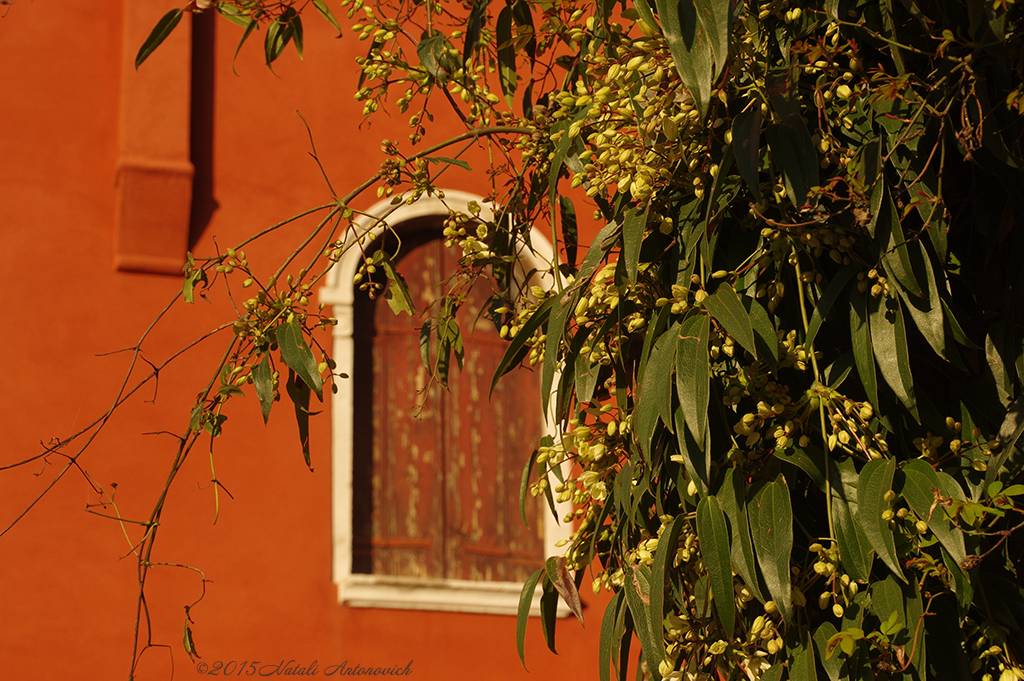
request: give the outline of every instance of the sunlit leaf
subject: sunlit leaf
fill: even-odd
[[[314,356],[304,338],[302,329],[298,322],[293,321],[283,323],[277,327],[276,338],[285,364],[293,370],[302,380],[305,384],[317,394],[318,398],[322,399],[322,391],[323,381]]]
[[[296,372],[290,369],[289,376],[286,386],[287,393],[293,402],[301,447],[305,463],[312,471],[309,434],[309,420],[310,414],[309,410],[311,393],[310,388],[304,380],[300,379]]]
[[[706,496],[698,503],[696,523],[701,554],[703,558],[709,579],[713,601],[724,631],[728,636],[733,631],[735,624],[735,602],[733,590],[729,535],[724,514],[715,496]]]
[[[520,596],[517,614],[516,639],[517,651],[520,659],[525,669],[525,638],[526,628],[532,606],[534,594],[536,589],[537,583],[546,570],[542,568],[531,574],[524,584]]]
[[[268,422],[269,415],[273,404],[275,392],[273,385],[273,381],[269,355],[264,354],[261,360],[252,368],[252,378],[254,386],[260,405],[264,423]]]
[[[889,459],[868,461],[861,470],[858,488],[858,510],[856,519],[873,549],[898,578],[905,582],[906,580],[897,558],[894,535],[888,520],[883,519],[883,512],[889,509],[889,504],[883,496],[891,489],[895,472],[895,460]]]
[[[340,38],[342,31],[338,22],[329,8],[325,0],[312,0],[313,4],[316,9],[328,22],[337,32]]]
[[[160,19],[140,48],[135,59],[135,68],[137,69],[170,34],[180,21],[184,11],[180,9],[176,9],[168,12]]]
[[[792,617],[790,559],[793,546],[793,513],[788,486],[781,477],[776,481],[767,483],[758,493],[749,507],[751,514],[751,526],[757,558],[769,592],[787,623]]]
[[[694,314],[685,319],[678,331],[678,343],[676,353],[676,370],[677,390],[684,418],[689,429],[698,445],[703,445],[707,426],[707,418],[710,395],[710,358],[708,348],[710,329],[710,319],[707,315]]]
[[[911,368],[904,317],[898,297],[883,297],[882,301],[871,297],[868,301],[868,307],[871,342],[880,372],[897,397],[916,420],[920,421]]]
[[[705,299],[704,304],[715,320],[721,324],[729,335],[738,341],[740,345],[757,357],[757,350],[750,318],[739,296],[729,283],[722,283],[713,293]]]

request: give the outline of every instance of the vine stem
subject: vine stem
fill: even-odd
[[[826,434],[826,426],[824,396],[822,392],[823,386],[820,369],[817,360],[812,340],[806,350],[811,359],[815,382],[814,389],[818,394],[818,407],[820,419],[821,432],[823,440],[825,455],[824,477],[826,498],[826,509],[828,517],[829,537],[832,542],[836,543],[832,506],[831,468],[828,453],[828,442]],[[797,287],[802,321],[806,338],[809,328],[809,322],[807,312],[807,304],[799,256],[794,245],[791,252],[796,257],[794,266],[797,279]]]

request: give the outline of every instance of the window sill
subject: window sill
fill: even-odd
[[[415,578],[383,577],[372,575],[352,575],[338,585],[339,602],[351,607],[366,608],[381,608],[509,615],[517,615],[523,584],[509,582],[482,582],[463,580],[427,580]],[[539,615],[540,593],[539,587],[535,592],[530,615]],[[558,607],[558,616],[563,617],[569,614],[568,607],[560,601]]]

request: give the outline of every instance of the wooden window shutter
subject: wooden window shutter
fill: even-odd
[[[488,402],[491,377],[506,348],[490,320],[480,315],[491,294],[486,283],[480,280],[470,293],[458,316],[465,348],[465,367],[459,372],[453,358],[448,391],[430,382],[420,356],[418,319],[394,315],[385,301],[358,295],[355,307],[355,364],[353,378],[355,391],[353,489],[353,572],[388,576],[493,581],[523,581],[544,561],[543,522],[537,501],[529,497],[526,528],[519,514],[518,497],[522,468],[542,435],[542,419],[535,373],[521,370],[503,378]],[[399,266],[420,309],[441,295],[434,286],[456,270],[459,252],[445,247],[436,229],[403,233],[402,257]]]

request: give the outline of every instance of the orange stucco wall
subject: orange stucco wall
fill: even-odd
[[[167,95],[127,82],[137,74],[125,68],[124,19],[122,0],[14,0],[0,21],[0,269],[4,280],[0,407],[0,467],[38,455],[46,443],[83,429],[110,407],[124,382],[132,354],[118,351],[136,345],[147,325],[182,286],[180,276],[116,270],[118,165],[125,146],[122,96]],[[194,640],[203,662],[318,663],[319,676],[331,665],[411,666],[414,677],[429,679],[595,678],[602,603],[588,599],[586,629],[569,619],[559,623],[559,657],[546,652],[536,619],[528,632],[526,673],[515,656],[515,617],[359,609],[339,606],[331,576],[330,428],[326,415],[313,420],[313,474],[303,464],[291,415],[280,406],[264,428],[255,399],[229,405],[226,435],[214,444],[216,475],[233,498],[220,494],[217,524],[209,457],[200,449],[189,459],[169,497],[154,560],[193,566],[206,576],[205,597],[192,611]],[[405,136],[404,116],[389,130],[385,116],[358,130],[360,105],[351,99],[357,74],[353,59],[366,45],[334,40],[321,21],[308,21],[304,63],[290,49],[271,73],[262,65],[261,35],[244,47],[232,74],[232,57],[241,29],[220,20],[213,27],[199,25],[192,135],[200,162],[195,187],[200,225],[186,238],[200,257],[329,198],[296,110],[301,111],[313,131],[320,157],[336,188],[352,186],[377,169],[381,138]],[[136,566],[129,542],[116,522],[85,512],[98,498],[81,471],[74,467],[0,541],[0,679],[101,679],[128,677],[137,593]],[[114,414],[78,462],[97,484],[113,489],[123,518],[144,519],[156,501],[176,449],[173,435],[187,427],[189,406],[220,356],[227,338],[221,334],[178,360]],[[200,598],[204,585],[196,571],[158,566],[151,574],[146,596],[154,646],[143,655],[137,679],[200,678],[181,645],[185,607]],[[222,291],[212,304],[176,305],[142,345],[144,357],[156,363],[231,316]],[[81,438],[48,458],[0,473],[0,532],[38,496],[78,450]],[[309,220],[248,250],[251,263],[267,272]],[[447,184],[468,191],[486,192],[483,175],[452,170]],[[180,71],[183,50],[167,49],[152,56],[152,70]],[[148,2],[152,25],[171,5]],[[140,361],[127,384],[149,371]]]

